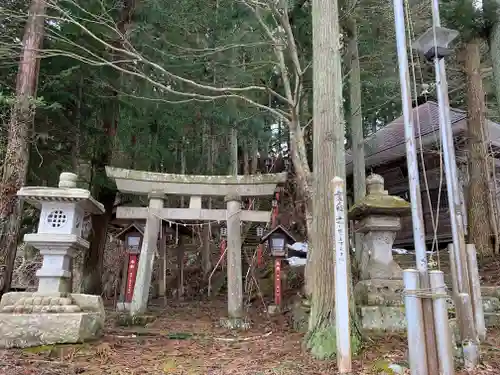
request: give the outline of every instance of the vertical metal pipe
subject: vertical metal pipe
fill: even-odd
[[[476,248],[474,244],[466,244],[467,258],[467,267],[469,275],[472,305],[473,309],[475,326],[479,340],[484,341],[486,337],[486,329],[483,306],[481,292],[481,287],[478,269]]]
[[[430,271],[429,274],[432,291],[436,298],[433,299],[435,329],[436,333],[436,338],[437,350],[439,358],[439,365],[440,375],[455,375],[454,369],[453,352],[451,339],[451,335],[448,317],[448,313],[446,287],[444,281],[444,273],[441,271]]]
[[[425,290],[429,290],[430,286],[428,276],[428,267],[425,240],[425,233],[419,179],[418,161],[415,143],[412,106],[411,101],[410,80],[408,68],[408,62],[406,41],[405,18],[403,0],[394,0],[395,28],[400,81],[403,112],[405,127],[405,137],[411,207],[416,260],[416,265],[417,269],[420,273],[420,279],[421,287]],[[436,351],[432,302],[430,299],[424,299],[422,303],[424,314],[425,340],[427,353],[428,369],[431,374],[438,374],[438,360]]]
[[[410,370],[412,375],[428,375],[427,358],[426,348],[422,344],[425,340],[423,313],[421,301],[420,297],[415,294],[420,289],[419,274],[418,270],[408,269],[403,271],[403,280],[405,288],[405,306],[407,325],[408,345]]]
[[[419,179],[418,162],[415,142],[413,116],[412,107],[406,42],[405,19],[404,15],[403,0],[394,0],[394,5],[396,36],[397,50],[399,68],[399,77],[401,85],[401,92],[404,122],[408,173],[413,230],[416,256],[416,267],[421,273],[428,270],[425,240],[425,233]]]

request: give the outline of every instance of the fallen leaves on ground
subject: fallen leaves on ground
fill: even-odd
[[[0,375],[72,375],[76,374],[131,375],[147,374],[152,375],[286,375],[291,374],[309,375],[336,374],[335,361],[316,361],[302,350],[303,335],[290,331],[286,320],[282,317],[271,319],[253,309],[249,313],[253,328],[246,332],[230,332],[217,326],[219,319],[225,315],[226,307],[224,301],[199,301],[182,303],[171,303],[167,307],[153,306],[152,313],[158,318],[146,327],[115,327],[113,320],[113,312],[109,312],[108,325],[102,338],[95,342],[76,345],[56,345],[20,350],[0,350]],[[401,337],[388,336],[367,343],[364,351],[354,359],[354,373],[364,375],[381,373],[376,364],[405,363],[406,344]],[[473,375],[484,375],[498,373],[496,369],[500,360],[500,331],[490,332],[490,338],[484,347],[484,363]]]

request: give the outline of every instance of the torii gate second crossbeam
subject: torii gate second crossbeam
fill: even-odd
[[[241,319],[243,314],[243,297],[241,253],[242,243],[240,221],[266,222],[270,220],[271,211],[241,211],[241,196],[269,196],[274,194],[277,185],[286,182],[287,173],[240,176],[213,176],[170,174],[106,167],[107,176],[114,180],[120,192],[149,196],[149,204],[148,208],[138,207],[118,207],[116,213],[117,219],[146,220],[146,224],[130,313],[134,315],[146,311],[153,269],[154,251],[159,236],[160,220],[178,220],[227,221],[228,249],[227,247],[228,311],[229,319]],[[164,208],[164,199],[166,195],[177,195],[190,196],[190,208]],[[202,196],[225,196],[227,209],[202,209]]]

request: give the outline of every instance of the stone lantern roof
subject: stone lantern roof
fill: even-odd
[[[60,174],[59,183],[57,188],[49,187],[23,187],[17,192],[17,196],[24,200],[28,203],[38,208],[45,202],[52,202],[75,203],[79,206],[86,212],[93,214],[103,214],[105,210],[103,205],[92,197],[90,191],[76,187],[77,175],[72,173],[64,172]]]
[[[375,174],[371,174],[366,178],[367,192],[365,197],[354,205],[348,212],[348,216],[350,220],[360,220],[370,215],[404,216],[410,213],[410,203],[400,197],[389,195],[386,189],[384,191],[384,180],[382,176]]]

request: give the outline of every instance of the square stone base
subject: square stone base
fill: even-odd
[[[0,302],[0,348],[10,348],[17,347],[21,348],[45,345],[76,343],[91,340],[99,337],[104,326],[105,312],[101,296],[79,294],[57,293],[48,294],[44,293],[15,292],[4,294]]]
[[[362,280],[357,283],[354,289],[354,295],[357,306],[400,306],[404,304],[403,294],[404,290],[404,285],[402,280],[372,279],[368,280]]]
[[[96,313],[79,312],[81,313],[42,313],[20,314],[0,314],[0,348],[22,348],[39,346],[44,345],[78,343],[98,338],[101,334],[104,323],[102,317]]]
[[[392,332],[405,332],[406,328],[405,306],[361,306],[359,309],[362,331],[375,333]]]

